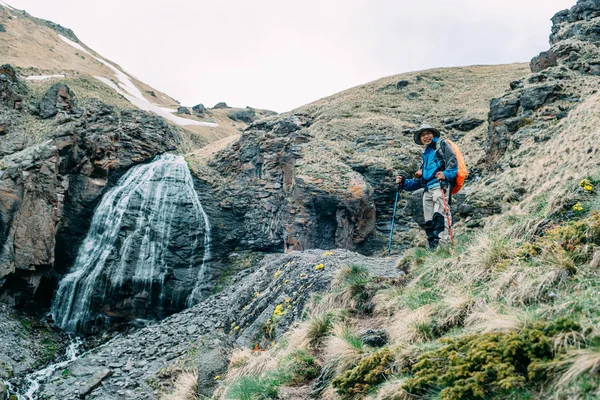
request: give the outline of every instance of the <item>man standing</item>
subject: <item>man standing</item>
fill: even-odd
[[[449,204],[445,204],[442,189],[447,200],[451,191],[450,183],[455,181],[458,171],[458,165],[456,156],[451,146],[440,138],[440,132],[431,126],[424,123],[414,134],[414,142],[424,146],[421,169],[415,175],[415,179],[406,179],[402,176],[397,176],[396,181],[405,190],[411,192],[423,188],[423,208],[425,223],[425,229],[430,250],[436,249],[439,244],[448,244],[450,240],[450,228],[451,220],[449,208]],[[448,215],[446,219],[446,205]]]

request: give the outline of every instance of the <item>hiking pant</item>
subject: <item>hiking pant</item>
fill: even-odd
[[[442,189],[439,187],[435,187],[424,191],[423,198],[423,208],[425,223],[425,230],[427,235],[429,247],[432,250],[436,248],[439,244],[449,244],[450,240],[448,219],[446,217],[446,213],[442,196]],[[445,191],[446,199],[448,199],[449,190],[446,187]],[[450,224],[451,222],[451,215],[450,217]]]

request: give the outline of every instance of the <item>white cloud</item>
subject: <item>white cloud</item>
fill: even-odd
[[[242,107],[247,105],[284,111],[347,88],[391,74],[440,66],[523,62],[549,47],[550,19],[557,11],[573,6],[575,0],[392,0],[309,0],[290,2],[267,0],[218,2],[175,0],[169,2],[149,0],[86,2],[74,0],[11,0],[11,5],[73,29],[85,44],[145,82],[189,105],[200,103],[211,106],[220,101]]]

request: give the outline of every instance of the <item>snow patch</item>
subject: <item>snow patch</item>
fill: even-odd
[[[171,114],[176,111],[159,107],[146,100],[140,90],[137,88],[128,75],[105,60],[98,57],[94,57],[95,59],[109,68],[114,72],[119,83],[118,85],[104,77],[96,76],[94,77],[115,90],[133,104],[139,108],[146,111],[150,111],[181,126],[187,126],[192,125],[214,127],[219,126],[215,123],[203,122],[182,118]],[[87,50],[80,45],[59,34],[58,36],[65,42],[73,47],[91,55]]]
[[[188,126],[192,125],[197,126],[203,126],[214,127],[219,126],[215,123],[203,122],[177,117],[164,109],[153,104],[142,98],[139,98],[123,91],[122,89],[109,79],[98,76],[94,77],[99,80],[116,91],[137,107],[145,111],[150,111],[180,126]]]
[[[84,47],[77,43],[59,34],[58,33],[59,38],[71,46],[79,50],[91,55]]]
[[[65,74],[61,74],[59,75],[49,75],[31,76],[27,76],[25,79],[29,81],[39,81],[54,78],[65,78],[66,76]]]

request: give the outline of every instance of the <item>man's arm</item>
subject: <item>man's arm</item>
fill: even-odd
[[[405,179],[404,181],[403,190],[410,192],[415,191],[422,188],[423,186],[421,182],[421,179]]]

